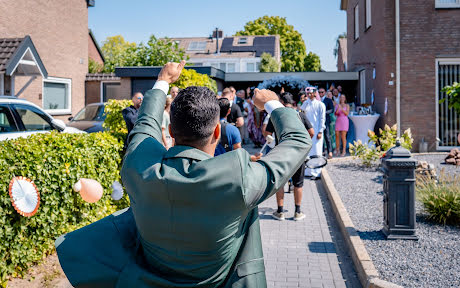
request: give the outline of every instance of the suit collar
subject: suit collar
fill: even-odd
[[[166,153],[164,158],[168,159],[169,158],[186,158],[195,160],[200,161],[206,160],[212,158],[212,156],[200,150],[190,146],[184,146],[178,145],[180,146],[175,146],[169,149]]]

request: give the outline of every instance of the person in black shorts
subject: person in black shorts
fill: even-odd
[[[305,218],[305,214],[301,212],[300,207],[302,199],[304,178],[305,170],[305,162],[303,162],[301,166],[295,173],[292,177],[292,183],[294,187],[295,213],[293,218],[296,222]],[[285,220],[285,217],[283,209],[284,201],[284,188],[282,188],[276,193],[277,207],[278,205],[277,211],[272,214],[272,217],[278,220]],[[291,93],[285,92],[280,95],[280,102],[286,107],[295,109],[295,102]],[[304,113],[299,113],[299,116],[302,122],[309,133],[311,138],[314,134],[313,127],[306,117]],[[266,128],[266,132],[270,135],[274,133],[274,126],[270,120]],[[278,139],[275,139],[277,145],[278,143]]]

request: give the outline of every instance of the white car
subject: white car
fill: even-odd
[[[62,120],[55,119],[36,105],[26,100],[17,98],[12,96],[0,96],[0,141],[8,139],[12,139],[20,137],[25,137],[35,133],[45,133],[52,130],[56,130],[67,133],[87,133],[72,127],[67,127]]]

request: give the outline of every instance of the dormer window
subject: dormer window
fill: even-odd
[[[248,39],[246,38],[239,38],[238,40],[238,44],[247,44],[248,43]]]
[[[207,48],[206,47],[207,42],[203,41],[195,41],[190,43],[187,49],[189,51],[203,51]]]

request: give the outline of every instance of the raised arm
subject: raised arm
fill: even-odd
[[[145,137],[146,135],[152,137],[162,144],[162,121],[166,98],[166,94],[169,88],[169,84],[174,83],[178,79],[185,64],[185,60],[180,63],[174,63],[170,62],[165,65],[159,74],[158,79],[153,88],[146,92],[142,105],[139,111],[139,115],[135,125],[128,137],[128,145],[133,145]],[[144,137],[138,137],[143,135]]]
[[[279,144],[266,156],[255,162],[249,162],[250,155],[247,152],[241,151],[240,156],[241,157],[244,193],[245,202],[250,210],[274,194],[278,189],[284,185],[300,166],[305,159],[311,147],[311,139],[302,123],[298,114],[294,109],[286,108],[277,100],[277,96],[272,92],[267,90],[257,91],[256,89],[255,104],[261,110],[265,109],[271,116],[271,120],[274,126],[276,135],[279,135]],[[268,95],[260,95],[261,92]]]

